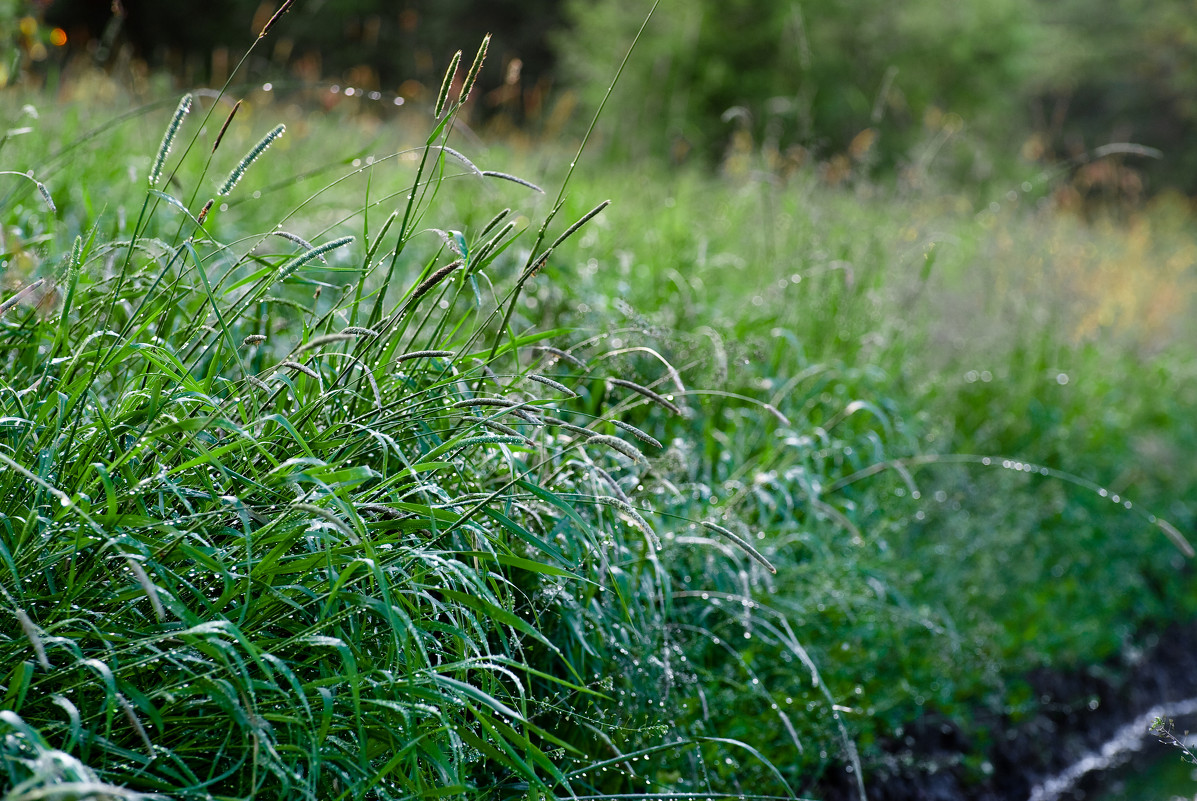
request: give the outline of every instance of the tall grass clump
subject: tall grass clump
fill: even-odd
[[[176,798],[270,798],[555,797],[602,792],[628,782],[645,791],[627,742],[678,752],[705,746],[665,739],[666,723],[622,717],[620,696],[644,675],[612,676],[624,656],[667,631],[672,599],[658,524],[637,490],[661,443],[618,417],[654,395],[611,383],[603,349],[577,345],[566,330],[538,330],[517,300],[523,287],[551,280],[548,255],[594,219],[605,203],[553,230],[554,207],[526,245],[527,215],[473,209],[478,188],[527,203],[536,185],[506,173],[479,170],[445,143],[485,56],[485,41],[456,100],[441,97],[431,133],[419,147],[359,163],[290,207],[269,209],[303,181],[271,182],[263,166],[280,155],[282,124],[239,155],[225,88],[181,101],[155,154],[129,168],[144,190],[112,185],[113,210],[90,204],[107,189],[70,170],[71,158],[26,153],[31,167],[55,174],[66,196],[57,213],[28,205],[28,181],[0,198],[0,215],[41,258],[13,262],[0,330],[4,345],[0,397],[0,683],[4,692],[2,782],[12,800],[62,794]],[[442,193],[468,192],[462,217],[431,226]],[[291,151],[272,166],[306,174],[323,169]],[[707,748],[740,748],[725,737]],[[208,123],[226,119],[213,139]]]

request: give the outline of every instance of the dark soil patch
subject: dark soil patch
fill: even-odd
[[[1016,721],[1004,716],[990,731],[991,742],[988,747],[974,742],[952,722],[930,714],[906,727],[903,737],[884,744],[885,757],[865,776],[869,801],[1027,801],[1035,784],[1062,771],[1109,740],[1117,729],[1160,704],[1180,701],[1197,695],[1197,621],[1159,633],[1143,635],[1137,647],[1127,647],[1120,659],[1074,671],[1038,671],[1026,678],[1040,702],[1036,714]],[[829,801],[853,801],[856,797],[855,784],[844,771],[830,771],[817,794]],[[1076,788],[1078,792],[1096,792],[1101,777],[1091,776]]]

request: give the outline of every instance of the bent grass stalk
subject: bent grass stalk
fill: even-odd
[[[719,534],[731,541],[755,561],[773,574],[777,573],[776,567],[755,548],[750,542],[723,526],[707,521],[703,521],[702,525],[709,530]]]

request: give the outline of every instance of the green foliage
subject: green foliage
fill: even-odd
[[[662,3],[636,65],[619,95],[620,147],[635,152],[647,146],[659,154],[683,140],[708,155],[720,155],[735,125],[745,127],[758,140],[781,150],[797,143],[825,155],[844,151],[859,131],[880,126],[883,158],[890,162],[907,154],[924,112],[934,107],[964,115],[991,133],[1005,132],[1004,121],[1016,107],[1039,47],[1032,1],[1012,0],[987,4],[887,3],[864,0],[835,4],[770,3],[751,0],[688,3],[679,1]],[[569,73],[586,87],[638,21],[639,2],[607,0],[598,3],[578,2],[569,5],[572,26],[557,48]]]
[[[714,555],[698,549],[677,565],[684,587],[674,602],[695,616],[676,636],[699,677],[678,718],[695,733],[718,731],[750,741],[808,790],[826,763],[851,759],[837,726],[843,724],[868,760],[921,715],[945,716],[983,743],[993,714],[1025,716],[1037,707],[1015,677],[1044,666],[1066,669],[1114,658],[1141,633],[1197,612],[1184,558],[1151,514],[1166,514],[1184,532],[1192,531],[1194,473],[1182,457],[1197,434],[1187,413],[1197,388],[1183,352],[1189,325],[1159,318],[1161,299],[1185,297],[1185,277],[1197,261],[1193,238],[1164,203],[1125,228],[1083,224],[1050,209],[1012,208],[979,214],[958,211],[962,199],[829,190],[811,179],[732,182],[685,169],[669,174],[640,167],[641,191],[636,203],[614,203],[599,225],[622,236],[585,235],[574,244],[583,308],[569,295],[544,292],[540,300],[557,315],[605,331],[612,346],[646,342],[683,369],[687,383],[726,394],[692,393],[701,412],[673,436],[650,427],[688,467],[656,488],[657,506],[684,520],[713,505],[741,532],[755,532],[779,576],[762,587],[717,574]],[[790,421],[779,425],[760,403],[770,403]],[[754,766],[740,764],[731,772],[754,778]],[[608,188],[628,179],[615,169]],[[705,535],[686,531],[687,544]]]
[[[744,181],[637,163],[578,167],[557,203],[490,169],[499,152],[460,153],[449,144],[459,91],[445,91],[445,117],[411,147],[394,140],[411,116],[369,132],[344,115],[295,115],[264,102],[247,102],[214,147],[230,103],[204,96],[172,126],[173,97],[92,129],[84,105],[48,111],[6,102],[0,202],[6,299],[25,293],[0,316],[4,371],[0,399],[0,590],[5,789],[34,794],[52,782],[111,784],[172,797],[402,798],[444,792],[491,798],[661,793],[809,794],[828,768],[868,770],[882,745],[923,714],[948,717],[983,742],[993,714],[1027,715],[1036,704],[1016,677],[1030,668],[1090,664],[1117,653],[1136,632],[1195,612],[1184,564],[1151,513],[1192,530],[1196,477],[1185,456],[1197,443],[1184,297],[1196,251],[1183,209],[1162,203],[1115,230],[1015,204],[978,214],[959,196],[825,188],[808,172]]]
[[[175,798],[404,798],[442,792],[495,798],[608,786],[625,772],[595,768],[594,735],[661,738],[644,720],[620,718],[608,673],[616,651],[666,627],[668,583],[657,556],[657,535],[637,510],[636,473],[648,464],[614,421],[632,399],[607,398],[602,369],[537,347],[569,341],[513,312],[515,289],[535,277],[546,232],[559,247],[589,219],[543,226],[530,246],[520,246],[529,217],[478,206],[478,191],[502,192],[513,206],[536,195],[526,186],[483,173],[446,145],[457,101],[422,146],[336,168],[342,174],[312,192],[296,177],[271,183],[264,165],[281,152],[285,137],[263,154],[260,121],[242,119],[216,148],[220,103],[175,116],[155,158],[152,141],[138,157],[126,137],[83,134],[50,156],[29,136],[4,155],[50,181],[62,204],[47,210],[28,175],[16,174],[2,201],[6,278],[25,289],[0,308],[5,355],[0,436],[0,590],[5,790],[29,798],[64,780],[81,792],[143,793]],[[433,229],[426,219],[461,180],[460,215]],[[92,192],[102,192],[114,210],[93,216]],[[226,163],[245,178],[220,183]],[[301,156],[291,167],[301,176],[313,168]],[[220,188],[228,203],[206,202]]]

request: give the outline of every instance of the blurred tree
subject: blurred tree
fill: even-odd
[[[604,120],[609,146],[624,154],[653,153],[678,159],[693,152],[714,163],[744,151],[769,153],[778,164],[796,163],[810,154],[848,171],[937,169],[968,181],[984,180],[1001,160],[1026,174],[1030,162],[1071,159],[1109,141],[1132,140],[1164,150],[1163,162],[1129,166],[1146,172],[1147,189],[1173,186],[1197,193],[1197,150],[1190,146],[1197,128],[1197,7],[1194,0],[937,0],[843,0],[835,3],[794,0],[662,0]],[[298,2],[248,73],[249,77],[289,69],[300,82],[328,81],[399,93],[411,100],[428,100],[454,50],[471,52],[486,31],[495,34],[475,102],[483,112],[503,112],[517,121],[537,110],[551,84],[574,87],[593,110],[652,0],[310,0]],[[168,67],[188,83],[220,80],[281,0],[210,0],[202,6],[146,0],[26,0],[21,6],[48,6],[44,22],[67,29],[69,45],[104,62],[122,41],[153,66]],[[113,6],[125,10],[120,27],[112,24]],[[1000,181],[1016,179],[995,169]]]
[[[1192,194],[1197,192],[1197,89],[1197,2],[1183,0],[1040,0],[1039,11],[1046,24],[1059,32],[1056,39],[1061,45],[1040,70],[1035,124],[1040,134],[1036,145],[1057,158],[1074,158],[1107,142],[1134,142],[1159,149],[1164,157],[1156,162],[1136,160],[1133,166],[1146,177],[1149,191],[1171,186]]]
[[[1007,0],[945,4],[931,0],[894,3],[883,0],[848,0],[838,3],[776,2],[772,0],[663,0],[615,99],[626,148],[678,152],[680,142],[718,159],[737,129],[750,131],[756,141],[776,148],[795,143],[827,155],[869,142],[875,156],[891,163],[910,146],[911,132],[918,136],[923,113],[932,107],[983,120],[995,129],[1005,129],[1032,72],[1040,32],[1034,22],[1034,0]],[[650,6],[646,0],[567,0],[568,27],[558,40],[558,49],[567,73],[593,104],[604,85],[594,78],[609,72]],[[856,138],[867,129],[875,129],[864,140]]]
[[[558,0],[320,0],[297,3],[272,34],[270,46],[251,70],[261,71],[271,63],[292,67],[302,79],[358,84],[364,88],[394,91],[417,98],[436,91],[454,49],[465,50],[467,62],[485,33],[493,33],[488,68],[480,78],[484,93],[515,84],[531,86],[546,76],[553,59],[542,31],[559,21]],[[111,50],[98,44],[117,10],[122,12],[120,39],[152,66],[169,68],[191,83],[223,79],[222,71],[241,54],[282,0],[209,0],[201,7],[191,3],[167,3],[156,0],[120,0],[119,4],[92,0],[52,0],[45,18],[73,32],[72,41],[103,60]],[[498,105],[511,92],[490,99]]]

